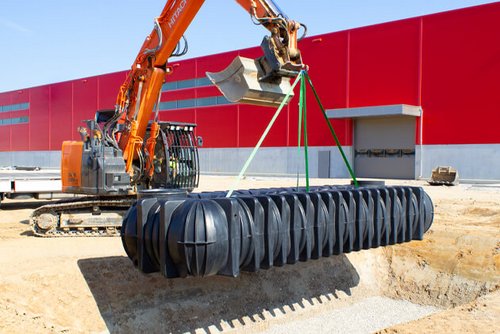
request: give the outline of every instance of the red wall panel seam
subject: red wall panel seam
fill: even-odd
[[[11,125],[9,125],[9,151],[11,151],[13,150],[12,143],[12,132],[13,126]],[[9,104],[10,103],[12,106],[13,102],[13,94],[10,94]],[[11,115],[13,114],[11,113],[10,113]]]
[[[290,147],[290,143],[291,141],[290,137],[291,135],[290,131],[291,115],[291,104],[289,103],[284,110],[286,112],[286,116],[285,139],[285,143],[286,147]],[[268,145],[272,147],[273,146],[282,146],[280,145]],[[279,116],[282,118],[283,118],[283,116]],[[280,112],[283,113],[283,112],[284,111]]]
[[[350,71],[351,57],[350,53],[351,45],[351,33],[352,32],[348,31],[347,36],[347,43],[346,58],[347,56],[346,65],[346,108],[350,108]]]
[[[100,79],[98,78],[97,77],[96,88],[97,86],[96,99],[95,106],[96,104],[96,109],[99,109],[100,107]]]
[[[32,90],[29,90],[28,93],[28,100],[29,104],[28,115],[28,151],[32,150],[31,149],[31,111],[32,106],[31,101],[31,94]]]
[[[346,72],[346,108],[350,108],[350,89],[351,77],[350,79],[351,73],[351,33],[352,32],[348,31],[347,36],[347,49]],[[351,119],[350,121],[346,119],[344,128],[345,128],[344,139],[348,144],[349,140],[353,146],[354,144],[354,121]],[[349,134],[352,136],[349,139]]]
[[[239,149],[240,145],[240,126],[241,128],[240,121],[240,105],[238,105],[237,108],[237,115],[236,132],[236,136],[237,136],[236,141],[236,145]]]
[[[419,69],[418,78],[418,105],[421,106],[422,104],[422,93],[423,71],[423,36],[424,38],[423,31],[423,18],[420,18],[419,31],[419,58],[418,71]]]
[[[75,108],[74,103],[74,96],[75,82],[72,82],[71,89],[71,125],[73,128],[74,124],[74,112]],[[71,131],[71,140],[74,140],[74,131]],[[62,147],[61,148],[62,150]]]
[[[415,139],[415,144],[423,145],[423,109],[422,104],[423,70],[423,40],[424,36],[423,31],[423,18],[420,18],[419,23],[419,45],[418,68],[418,83],[417,92],[418,96],[417,97],[418,105],[422,109],[420,117],[417,117],[415,121],[416,123],[417,130],[415,134],[416,138]]]
[[[49,118],[48,126],[49,130],[48,137],[48,146],[49,150],[52,150],[52,140],[51,142],[52,136],[51,137],[52,131],[52,86],[49,86],[48,113],[49,111],[48,120]]]

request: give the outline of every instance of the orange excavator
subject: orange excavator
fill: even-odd
[[[169,58],[182,55],[188,50],[184,33],[203,4],[204,0],[168,0],[160,16],[154,20],[154,28],[143,44],[125,81],[118,92],[115,109],[97,111],[94,120],[87,121],[87,127],[78,128],[82,141],[64,141],[62,148],[61,170],[63,193],[88,195],[43,206],[33,212],[31,222],[35,234],[41,236],[117,235],[119,231],[123,216],[135,199],[138,191],[153,193],[158,190],[173,189],[189,192],[198,186],[199,170],[197,140],[194,135],[195,124],[159,121],[161,88],[174,69],[168,63]],[[300,30],[305,35],[305,25],[289,19],[272,0],[235,0],[249,14],[253,22],[266,28],[271,33],[262,41],[263,56],[255,60],[237,57],[225,71],[206,74],[230,102],[245,103],[268,106],[276,106],[283,102],[290,88],[290,79],[295,78],[304,67],[297,44]]]

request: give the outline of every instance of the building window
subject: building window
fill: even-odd
[[[196,86],[198,87],[202,87],[209,86],[213,85],[209,78],[205,77],[201,78],[197,78],[196,81]]]
[[[201,98],[196,100],[196,105],[201,107],[206,106],[210,106],[217,105],[217,97],[209,97],[207,98]]]
[[[191,108],[196,106],[196,102],[195,99],[189,99],[185,100],[178,100],[177,103],[177,107],[178,109],[187,108]]]
[[[172,110],[177,109],[177,101],[170,101],[166,102],[160,102],[159,110]]]
[[[196,87],[196,79],[189,79],[191,80],[186,80],[178,81],[177,84],[177,89],[184,89]]]
[[[223,96],[217,96],[217,105],[221,105],[230,104],[232,103]]]
[[[211,86],[212,82],[207,78],[195,78],[197,79],[192,79],[176,81],[169,82],[167,81],[162,87],[162,91],[170,91],[182,89]]]
[[[8,112],[15,111],[28,110],[29,108],[29,102],[25,102],[27,103],[22,103],[7,105],[0,106],[0,112]]]
[[[224,96],[217,96],[215,97],[210,97],[194,99],[179,100],[173,101],[164,102],[160,102],[160,110],[163,111],[181,109],[187,108],[202,107],[206,107],[231,104]]]
[[[168,91],[177,90],[177,82],[173,81],[175,82],[168,82],[164,83],[162,87],[162,91]]]
[[[29,123],[29,117],[27,116],[21,116],[23,117],[10,118],[4,119],[0,119],[0,126],[7,125],[11,125],[20,124]]]

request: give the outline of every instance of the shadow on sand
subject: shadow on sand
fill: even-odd
[[[159,274],[144,275],[134,268],[130,260],[125,257],[110,257],[79,260],[78,265],[94,297],[103,318],[110,332],[193,332],[200,327],[208,333],[214,331],[220,331],[224,328],[221,323],[225,322],[225,329],[251,322],[255,323],[265,319],[266,315],[276,316],[276,309],[284,313],[287,308],[294,310],[305,307],[305,302],[316,303],[337,298],[337,292],[342,291],[348,295],[359,283],[359,275],[345,255],[265,270],[256,273],[244,273],[238,278],[223,277],[219,276],[204,278],[167,279]]]

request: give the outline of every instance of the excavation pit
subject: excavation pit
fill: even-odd
[[[144,275],[136,272],[124,257],[81,260],[78,264],[94,296],[102,314],[108,316],[106,323],[111,331],[118,330],[133,331],[138,328],[161,331],[214,333],[230,330],[250,332],[287,333],[321,332],[326,333],[352,331],[356,333],[369,333],[389,327],[439,313],[448,308],[468,303],[496,288],[494,284],[483,282],[440,270],[422,262],[418,242],[412,244],[394,246],[326,258],[256,273],[243,273],[237,278],[218,277],[178,279],[168,280],[158,274]],[[112,292],[120,291],[119,297]]]

